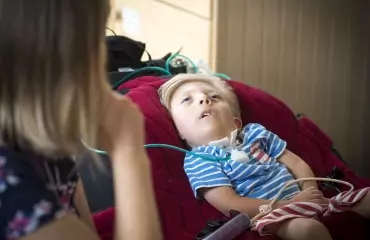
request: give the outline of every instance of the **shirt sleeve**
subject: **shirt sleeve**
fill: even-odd
[[[223,170],[220,162],[203,160],[204,159],[188,154],[187,154],[184,161],[184,168],[190,183],[192,189],[196,198],[200,198],[203,197],[199,194],[198,190],[202,188],[207,188],[223,186],[232,186],[230,180]]]
[[[266,129],[266,128],[259,124],[254,123],[252,124],[248,124],[245,129],[245,140],[249,143],[251,143],[259,141],[261,145],[261,146],[267,154],[271,157],[276,159],[281,156],[281,154],[285,151],[287,144],[286,142],[277,135]]]
[[[29,162],[24,161],[24,159],[11,156],[0,155],[0,239],[17,239],[27,235],[35,231],[46,224],[58,218],[62,217],[65,213],[59,203],[56,195],[53,191],[49,190],[41,175],[33,168]]]

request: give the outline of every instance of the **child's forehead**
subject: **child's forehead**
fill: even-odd
[[[217,90],[217,87],[213,84],[207,81],[195,80],[193,81],[188,81],[181,83],[178,87],[174,92],[174,94],[179,92],[186,93],[197,91],[202,91],[206,90],[209,91],[213,91]]]

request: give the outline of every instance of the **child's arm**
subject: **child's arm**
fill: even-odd
[[[208,188],[203,188],[199,189],[199,193],[215,208],[227,216],[229,216],[231,210],[233,210],[244,213],[248,214],[249,218],[255,217],[259,212],[259,207],[263,205],[267,205],[271,203],[271,200],[258,199],[254,198],[242,197],[237,194],[231,187],[225,186],[218,187]],[[327,200],[322,198],[322,193],[318,190],[313,188],[309,188],[299,193],[289,200],[276,201],[272,207],[272,209],[276,209],[295,202],[310,202],[320,204],[327,204]]]
[[[215,208],[224,214],[224,215],[229,216],[230,211],[233,210],[244,213],[248,214],[251,219],[259,213],[259,206],[268,204],[272,201],[268,200],[242,197],[237,194],[231,187],[223,186],[222,187],[206,188],[200,189],[200,192],[208,202]],[[278,201],[273,205],[273,209],[279,208],[283,206],[288,204],[293,203],[293,198],[292,200]]]
[[[207,161],[189,154],[187,154],[184,163],[184,168],[189,180],[191,186],[194,193],[197,198],[204,198],[215,208],[227,216],[229,216],[229,211],[234,210],[240,212],[247,213],[251,218],[259,213],[259,206],[268,204],[272,201],[241,197],[236,193],[232,187],[231,181],[222,169],[222,164],[219,162]],[[279,201],[272,207],[277,208],[292,202],[293,200],[287,201]]]
[[[284,150],[282,154],[277,160],[286,166],[294,177],[298,179],[302,178],[315,177],[315,176],[308,164],[304,161],[298,156],[288,150]],[[317,190],[317,185],[316,181],[304,181],[306,182],[301,182],[300,185],[302,190],[306,189],[310,187],[315,187]]]
[[[314,177],[314,175],[310,167],[299,157],[286,149],[286,142],[277,135],[272,132],[268,130],[260,124],[249,124],[245,130],[249,132],[245,135],[247,136],[246,142],[251,142],[255,140],[255,139],[259,139],[265,152],[271,157],[276,159],[287,167],[293,176],[297,179],[301,178]],[[305,182],[301,182],[300,185],[302,190],[312,187],[317,188],[316,181],[307,181]]]

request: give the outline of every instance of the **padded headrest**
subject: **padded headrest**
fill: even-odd
[[[293,132],[288,132],[296,123],[296,118],[292,111],[280,100],[263,91],[240,82],[234,81],[227,81],[233,88],[239,100],[242,115],[243,125],[253,122],[260,123],[268,129],[274,132],[287,141],[291,139]],[[161,105],[157,91],[159,87],[163,84],[165,80],[155,77],[142,77],[122,85],[118,89],[127,88],[131,89],[128,95],[131,99],[139,105],[146,118],[147,133],[149,138],[154,138],[161,143],[164,141],[175,141],[177,138],[177,134],[171,118],[164,107]],[[175,144],[182,144],[176,140]],[[168,136],[164,135],[163,132],[167,132]],[[150,124],[155,124],[155,126]]]

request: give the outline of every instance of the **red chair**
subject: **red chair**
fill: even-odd
[[[333,143],[330,138],[306,117],[297,118],[289,108],[278,99],[260,90],[235,81],[229,81],[239,99],[244,123],[257,122],[274,132],[288,142],[288,149],[297,154],[309,164],[317,177],[325,177],[332,176],[352,183],[356,189],[370,186],[370,180],[358,177],[338,156],[333,150]],[[183,168],[183,162],[184,154],[170,149],[147,149],[151,160],[155,192],[165,239],[184,240],[194,239],[197,234],[204,228],[207,220],[222,218],[222,215],[205,201],[195,200]],[[158,143],[169,144],[185,148],[184,144],[178,136],[170,116],[159,102],[157,90],[164,80],[157,77],[142,77],[125,83],[120,88],[130,89],[128,96],[139,105],[145,117],[147,143]],[[334,239],[370,239],[370,222],[355,213],[347,212],[325,217],[321,220],[328,228]],[[95,224],[102,239],[112,239],[114,216],[114,207],[94,215]],[[237,239],[277,239],[276,237],[270,236],[261,237],[255,232],[246,231]],[[326,197],[331,197],[337,193],[325,185],[321,185]],[[342,186],[336,186],[341,190],[347,190]]]

